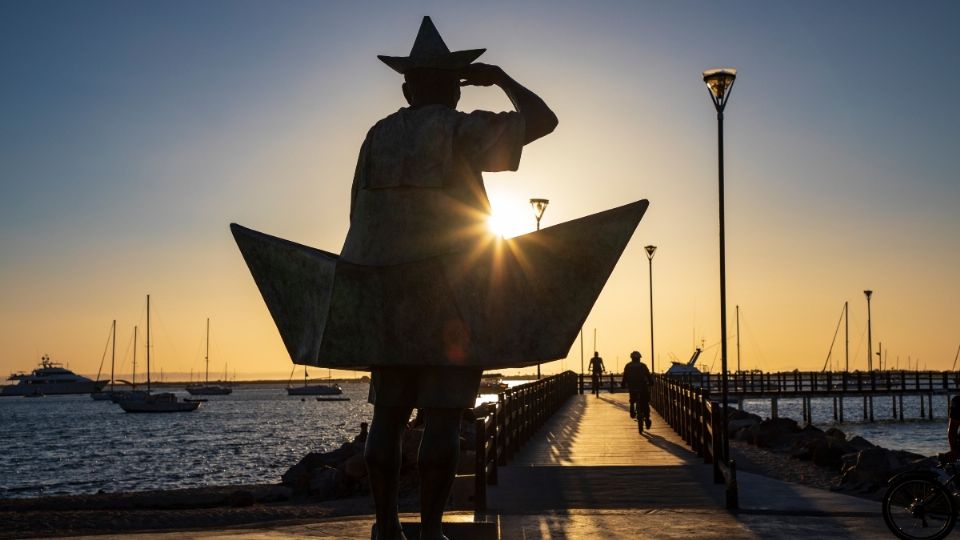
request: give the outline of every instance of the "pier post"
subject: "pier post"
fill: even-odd
[[[899,406],[899,418],[901,421],[904,420],[903,403],[903,396],[902,394],[898,396]]]
[[[778,418],[778,401],[777,397],[772,397],[771,400],[771,417],[774,419]]]
[[[895,396],[891,396],[892,400],[892,417],[895,421],[897,418],[897,397]]]
[[[843,398],[842,395],[839,399],[839,422],[842,423],[844,422],[843,407]]]
[[[934,419],[934,410],[932,406],[932,393],[927,395],[928,403],[929,419],[932,420]]]
[[[925,409],[925,405],[923,397],[925,397],[921,394],[918,394],[918,396],[920,404],[920,418],[925,420],[926,416]]]
[[[869,420],[871,423],[874,422],[874,410],[873,395],[869,396]]]
[[[865,422],[868,418],[867,400],[867,396],[863,395],[863,419]]]
[[[833,418],[835,422],[838,421],[838,414],[837,397],[833,397]]]

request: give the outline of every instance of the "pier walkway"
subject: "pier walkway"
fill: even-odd
[[[499,468],[499,482],[488,491],[489,512],[480,518],[499,521],[502,539],[667,539],[678,538],[716,539],[747,538],[889,538],[879,511],[879,503],[782,482],[738,470],[741,510],[735,514],[725,511],[723,486],[712,483],[712,469],[686,447],[681,439],[654,413],[652,428],[641,436],[628,414],[627,395],[603,393],[599,397],[584,395],[572,396],[508,465]],[[373,516],[359,516],[292,524],[274,523],[212,531],[189,531],[121,535],[136,540],[217,540],[226,538],[247,540],[332,539],[368,540]],[[474,520],[472,512],[450,512],[447,521],[462,522]],[[404,515],[404,520],[417,521],[416,515]]]

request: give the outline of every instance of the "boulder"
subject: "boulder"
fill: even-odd
[[[367,475],[367,469],[363,454],[355,454],[342,463],[342,469],[348,478],[358,481],[364,479]]]
[[[855,436],[848,441],[850,446],[854,448],[858,451],[869,449],[876,446],[867,440],[859,436]]]
[[[728,421],[730,422],[750,419],[755,421],[759,423],[762,419],[758,415],[734,408],[730,408],[728,412]]]
[[[311,470],[302,461],[289,469],[282,475],[281,480],[283,485],[289,487],[294,495],[299,496],[306,495],[309,491]]]
[[[743,419],[731,420],[728,423],[728,434],[733,437],[737,437],[739,431],[748,429],[761,422],[758,418],[741,418]]]
[[[842,441],[846,441],[846,436],[844,432],[839,429],[835,427],[830,427],[825,432],[827,436]]]
[[[311,473],[309,485],[309,494],[321,500],[331,499],[341,496],[345,490],[344,482],[345,474],[335,467],[322,466]]]
[[[811,459],[815,465],[829,468],[835,471],[839,471],[843,463],[842,458],[845,454],[847,449],[845,444],[831,437],[827,437],[814,445],[811,449]]]
[[[782,440],[790,440],[789,452],[792,457],[802,460],[811,460],[813,455],[814,449],[827,444],[827,438],[823,431],[812,425],[806,424],[804,428],[795,433],[784,436]]]
[[[781,448],[790,444],[792,435],[800,431],[800,428],[795,420],[788,418],[777,418],[765,420],[749,428],[747,440],[756,446],[770,448]]]
[[[890,478],[896,474],[921,467],[927,466],[928,460],[922,456],[904,451],[893,451],[874,446],[856,453],[855,457],[851,462],[844,456],[845,463],[837,487],[844,489],[850,489],[865,492],[875,491],[885,485]]]

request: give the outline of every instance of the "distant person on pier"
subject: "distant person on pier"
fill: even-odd
[[[589,366],[592,376],[591,387],[592,385],[592,392],[595,396],[599,397],[601,382],[601,376],[605,371],[605,367],[602,359],[596,351],[590,361]]]
[[[637,351],[633,351],[630,355],[631,361],[625,365],[620,388],[626,387],[629,391],[630,417],[635,419],[638,415],[644,420],[645,426],[648,430],[651,425],[649,402],[650,396],[650,387],[653,383],[652,375],[646,365],[641,362],[641,354]]]

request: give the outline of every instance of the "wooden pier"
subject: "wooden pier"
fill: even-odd
[[[854,398],[862,401],[862,421],[873,422],[878,417],[875,413],[875,400],[890,399],[890,418],[901,420],[908,418],[932,419],[946,416],[950,398],[960,393],[956,378],[960,373],[951,371],[914,371],[893,370],[865,372],[741,372],[728,374],[728,394],[731,406],[743,407],[743,400],[770,400],[771,417],[778,418],[780,399],[801,399],[801,422],[813,422],[811,400],[817,398],[832,400],[833,421],[840,422],[851,419],[844,406],[844,400]],[[713,400],[718,400],[721,393],[721,378],[719,374],[704,373],[670,378],[707,391]],[[619,384],[619,374],[604,374],[601,380],[601,389],[615,392]],[[590,375],[580,375],[580,392],[590,393],[592,384]],[[913,396],[917,417],[906,413],[904,397]],[[935,408],[934,397],[943,401]]]

